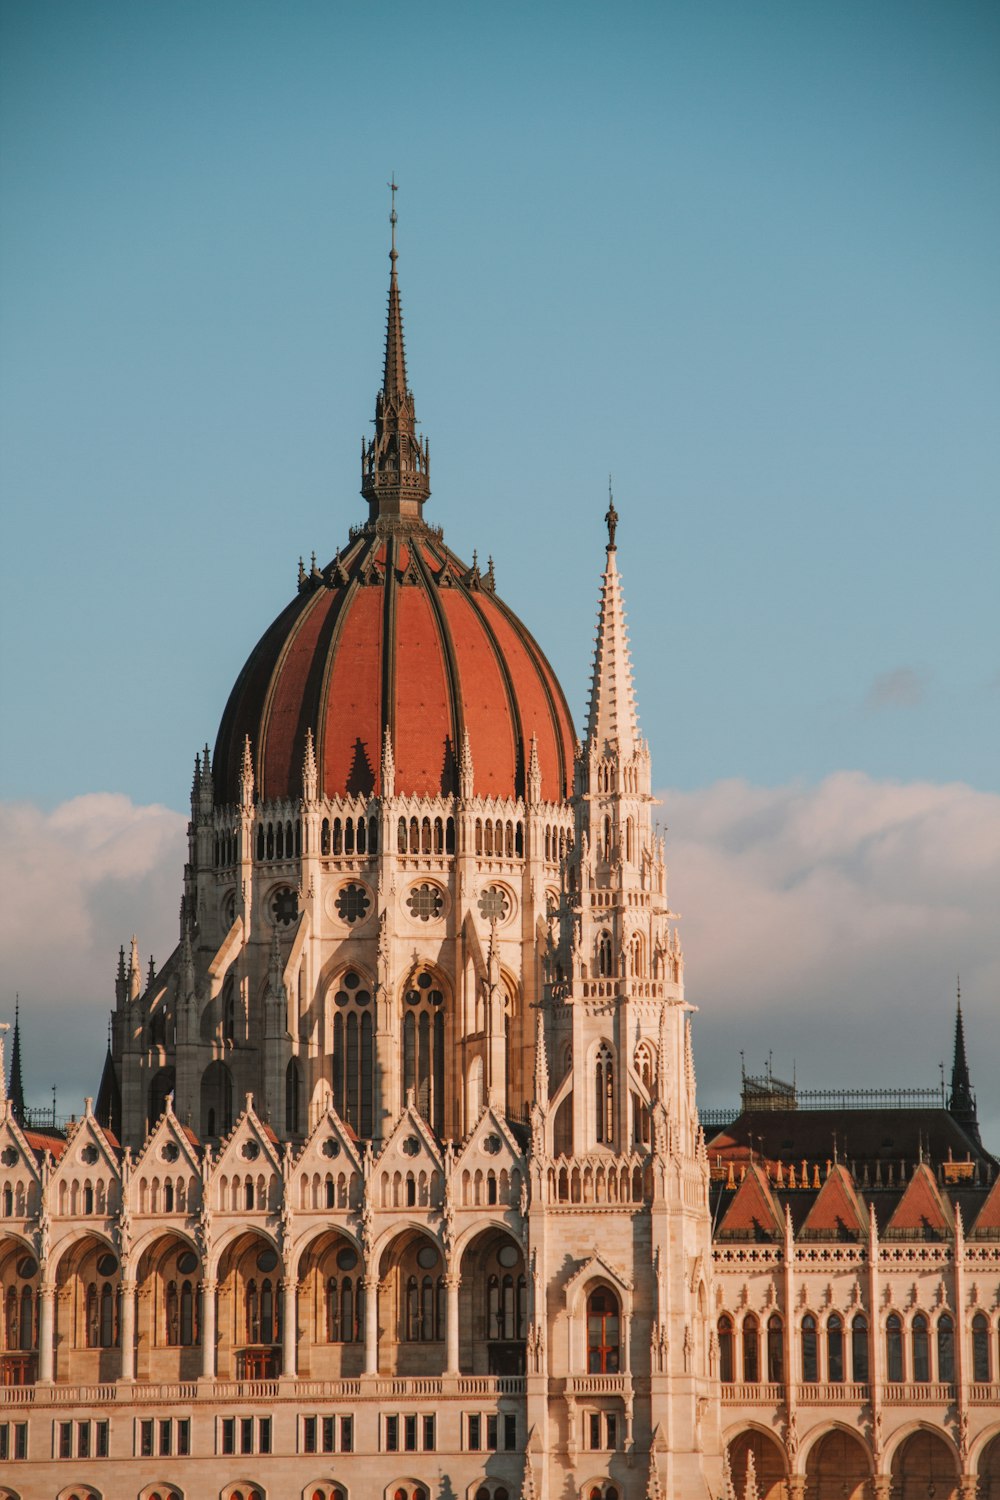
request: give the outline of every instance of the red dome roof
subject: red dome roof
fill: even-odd
[[[525,627],[493,591],[492,578],[464,565],[420,519],[386,528],[370,524],[342,558],[302,579],[299,592],[262,637],[237,680],[222,718],[213,763],[215,798],[221,804],[236,802],[244,742],[250,737],[257,795],[265,799],[300,798],[306,731],[313,730],[320,796],[380,794],[384,728],[389,727],[394,756],[396,795],[450,796],[458,793],[458,766],[464,734],[469,733],[475,796],[523,797],[532,737],[536,737],[543,800],[559,801],[571,793],[574,735],[565,697],[546,658]]]

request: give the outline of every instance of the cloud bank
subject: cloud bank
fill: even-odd
[[[671,905],[682,914],[688,996],[699,1008],[695,1031],[700,1097],[706,1105],[729,1103],[739,1091],[740,1048],[755,1071],[772,1051],[779,1076],[795,1066],[802,1086],[937,1084],[939,1059],[950,1062],[956,972],[961,972],[970,1062],[989,1143],[1000,1149],[1000,797],[957,784],[896,784],[845,771],[814,785],[766,789],[728,780],[694,792],[664,792]],[[162,806],[136,806],[122,795],[96,794],[72,799],[48,813],[26,804],[0,805],[0,947],[5,959],[0,1019],[12,1019],[14,990],[21,991],[27,1092],[40,1103],[54,1080],[67,1111],[97,1089],[119,944],[137,932],[144,964],[152,951],[160,965],[175,943],[185,848],[185,817]]]

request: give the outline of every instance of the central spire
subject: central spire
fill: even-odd
[[[619,518],[615,509],[609,482],[609,508],[605,518],[608,531],[605,572],[603,576],[586,736],[586,744],[600,756],[615,754],[623,761],[632,757],[639,749],[640,741],[623,596],[617,565],[616,532]]]
[[[362,494],[369,502],[371,520],[389,516],[421,518],[423,504],[429,495],[429,446],[425,438],[422,445],[416,434],[415,408],[412,394],[407,385],[401,304],[397,268],[395,193],[399,190],[393,178],[389,185],[392,196],[390,218],[391,231],[390,276],[383,384],[376,398],[375,435],[369,443],[362,442]]]

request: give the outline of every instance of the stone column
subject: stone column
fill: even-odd
[[[787,1484],[788,1500],[804,1500],[805,1492],[805,1477],[796,1475],[789,1478]]]
[[[202,1350],[202,1379],[214,1379],[216,1375],[216,1303],[217,1283],[213,1280],[204,1279],[202,1283],[202,1305],[201,1328]]]
[[[967,1474],[961,1476],[959,1482],[959,1492],[960,1500],[977,1500],[979,1480],[975,1474]]]
[[[285,1275],[282,1286],[283,1298],[282,1321],[282,1376],[286,1378],[295,1378],[297,1371],[296,1363],[297,1349],[297,1283],[294,1277]]]
[[[364,1375],[374,1375],[378,1374],[378,1298],[379,1282],[377,1276],[367,1275],[363,1279],[365,1295],[365,1354]]]
[[[446,1320],[446,1375],[456,1375],[460,1374],[459,1305],[459,1295],[461,1279],[457,1273],[449,1272],[444,1278],[447,1297]]]
[[[39,1330],[39,1361],[38,1378],[39,1382],[52,1383],[54,1374],[54,1308],[55,1288],[52,1282],[43,1282],[40,1287]]]
[[[123,1278],[121,1284],[120,1343],[120,1378],[125,1381],[133,1381],[135,1377],[135,1340],[136,1284],[133,1278]]]
[[[879,1475],[873,1476],[872,1487],[874,1500],[890,1500],[891,1484],[891,1475]]]

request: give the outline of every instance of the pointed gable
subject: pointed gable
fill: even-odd
[[[780,1240],[784,1237],[783,1215],[764,1174],[756,1163],[751,1163],[738,1187],[719,1227],[718,1235],[720,1239]]]
[[[849,1173],[843,1165],[837,1164],[832,1167],[808,1213],[799,1233],[799,1239],[861,1240],[868,1233],[868,1217]]]
[[[279,1187],[282,1171],[274,1134],[255,1114],[252,1095],[247,1094],[245,1107],[230,1134],[223,1143],[212,1172],[212,1182],[216,1208],[221,1212],[243,1214],[252,1210],[261,1212],[276,1208],[280,1195]]]
[[[916,1168],[886,1227],[884,1238],[923,1238],[934,1239],[950,1237],[954,1230],[953,1215],[950,1207],[940,1190],[930,1169],[924,1162]]]
[[[198,1205],[201,1183],[201,1166],[195,1138],[190,1130],[182,1126],[173,1112],[172,1097],[168,1096],[166,1108],[147,1139],[130,1175],[128,1193],[132,1211],[141,1215],[167,1213],[183,1214],[193,1212]]]
[[[41,1175],[33,1145],[19,1125],[10,1100],[0,1107],[0,1161],[3,1168],[2,1177],[4,1189],[10,1188],[11,1209],[10,1217],[14,1219],[28,1219],[38,1213],[41,1188]]]
[[[115,1211],[119,1198],[121,1171],[114,1137],[99,1125],[92,1111],[92,1102],[88,1097],[84,1115],[70,1127],[65,1146],[53,1173],[51,1184],[57,1214],[74,1217],[80,1214],[110,1215]]]
[[[518,1205],[524,1173],[523,1155],[503,1115],[490,1102],[482,1111],[476,1124],[455,1158],[451,1190],[456,1193],[457,1201],[464,1207],[492,1204]]]
[[[380,1207],[427,1207],[439,1205],[443,1196],[444,1160],[432,1133],[410,1098],[378,1156],[378,1203]]]
[[[975,1238],[1000,1238],[1000,1173],[997,1177],[977,1215],[971,1230],[971,1236]]]
[[[330,1103],[305,1142],[294,1164],[294,1178],[297,1184],[297,1207],[302,1211],[341,1207],[358,1207],[361,1200],[363,1173],[363,1165],[353,1134]]]

